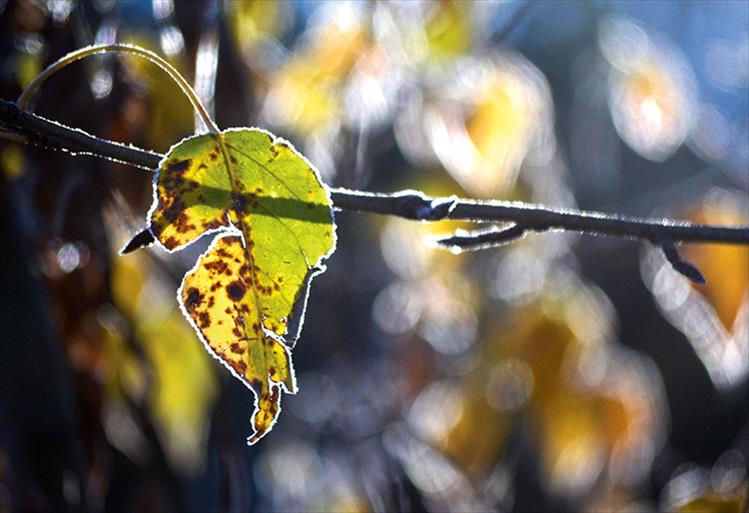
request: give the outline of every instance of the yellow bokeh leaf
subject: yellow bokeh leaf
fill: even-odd
[[[470,50],[474,27],[470,16],[473,5],[469,2],[445,1],[434,4],[434,10],[426,21],[425,29],[430,56],[436,59],[444,59],[457,57],[464,54]]]
[[[355,23],[342,25],[331,22],[314,31],[312,42],[281,67],[270,79],[269,95],[266,99],[266,110],[275,122],[286,126],[294,132],[305,136],[323,131],[342,116],[342,88],[349,74],[359,58],[371,44],[368,33],[360,23]]]
[[[235,43],[244,56],[251,52],[256,43],[268,36],[277,34],[282,24],[281,4],[259,0],[246,0],[241,2],[233,1],[225,3],[225,18],[231,30]]]
[[[740,245],[717,244],[686,246],[683,251],[684,257],[706,273],[709,283],[698,288],[707,296],[723,326],[729,331],[732,329],[742,306],[746,301],[749,288],[749,247]],[[739,225],[749,223],[749,217],[740,204],[731,201],[733,197],[726,195],[725,201],[710,201],[693,217],[695,222],[722,225]],[[718,279],[722,275],[730,276],[730,279]]]

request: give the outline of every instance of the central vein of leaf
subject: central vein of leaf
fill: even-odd
[[[265,345],[264,340],[264,334],[262,331],[262,322],[260,306],[260,301],[257,290],[256,276],[254,258],[250,248],[252,232],[248,216],[244,216],[245,213],[237,209],[233,201],[231,208],[235,212],[237,225],[243,236],[243,250],[247,264],[250,283],[249,284],[252,294],[254,305],[254,314],[257,318],[257,331],[251,337],[248,333],[248,323],[251,330],[255,330],[253,322],[243,322],[243,331],[248,341],[256,337]],[[237,195],[241,194],[243,189],[235,172],[223,134],[218,134],[216,137],[222,156],[232,189],[233,194]],[[264,368],[267,368],[265,350],[261,351],[264,362]],[[240,275],[238,279],[245,280],[245,277]]]

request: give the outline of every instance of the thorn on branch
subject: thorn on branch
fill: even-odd
[[[459,230],[452,236],[435,240],[435,243],[442,247],[460,251],[486,249],[505,245],[523,237],[527,230],[524,226],[515,223],[508,226],[501,227],[493,227],[487,230],[475,231],[469,231]]]
[[[120,255],[128,254],[138,249],[149,246],[155,242],[155,238],[150,230],[150,228],[146,228],[134,236],[123,248],[120,252]]]
[[[436,198],[431,200],[428,211],[424,212],[420,219],[431,221],[436,221],[446,219],[455,207],[457,202],[457,196],[451,196],[446,198]]]
[[[676,245],[673,240],[665,239],[659,242],[660,247],[666,258],[675,270],[693,282],[703,285],[708,282],[696,266],[682,259],[678,252]]]

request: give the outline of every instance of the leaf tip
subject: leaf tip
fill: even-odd
[[[124,255],[132,252],[138,249],[149,246],[155,242],[155,239],[150,229],[151,228],[146,228],[137,234],[120,250],[119,254]]]
[[[680,262],[672,263],[673,268],[678,272],[686,277],[693,282],[702,285],[706,285],[707,281],[703,274],[702,274],[697,267],[685,261]]]

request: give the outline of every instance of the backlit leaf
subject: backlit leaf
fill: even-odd
[[[322,270],[318,265],[335,247],[335,235],[329,196],[311,165],[286,142],[258,129],[231,129],[221,133],[191,137],[172,147],[161,163],[156,184],[156,200],[150,214],[151,230],[158,241],[171,252],[192,242],[208,231],[224,230],[184,279],[178,296],[184,312],[210,351],[256,394],[256,405],[253,417],[254,432],[248,441],[253,444],[272,427],[280,410],[280,390],[293,394],[296,390],[290,351],[298,337],[311,278]]]

